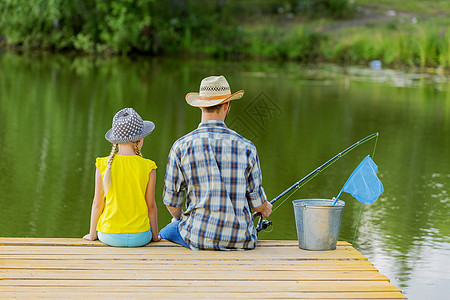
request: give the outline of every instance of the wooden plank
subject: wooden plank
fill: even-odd
[[[175,261],[170,263],[166,262],[143,260],[138,261],[132,260],[116,260],[112,264],[110,260],[55,260],[31,259],[23,260],[9,259],[0,261],[0,269],[86,269],[99,270],[126,269],[147,270],[154,269],[177,270],[181,268],[195,268],[196,271],[208,270],[223,271],[233,271],[246,270],[250,269],[254,271],[289,270],[295,271],[314,270],[377,270],[369,261],[343,261],[335,260],[329,261],[319,260],[291,261],[287,263],[278,261],[248,261],[244,262],[234,261]]]
[[[28,270],[2,269],[0,272],[0,279],[112,279],[132,279],[136,280],[149,279],[163,279],[180,280],[184,279],[191,280],[244,280],[263,281],[269,278],[275,278],[279,280],[359,280],[381,280],[390,281],[387,277],[376,271],[362,271],[358,270],[352,271],[272,271],[254,271],[226,272],[206,271],[198,272],[190,270],[164,271],[166,270],[109,270],[106,272],[100,272],[96,270],[42,270],[38,269]]]
[[[252,266],[265,265],[281,266],[285,265],[300,266],[304,265],[325,266],[353,265],[356,266],[368,265],[372,266],[371,261],[360,259],[273,259],[229,259],[225,258],[221,259],[194,259],[186,256],[175,259],[160,260],[145,256],[138,257],[134,256],[124,256],[110,257],[110,259],[102,259],[102,256],[96,255],[90,257],[86,256],[68,255],[64,256],[60,255],[52,255],[48,258],[43,256],[29,255],[0,255],[0,263],[8,263],[15,262],[19,263],[24,262],[36,263],[43,262],[60,262],[66,264],[71,262],[80,263],[87,263],[91,262],[104,263],[111,263],[111,261],[119,263],[152,264],[171,264],[169,265],[178,264],[216,265],[218,266],[227,265],[243,265]]]
[[[99,246],[104,247],[108,247],[108,246],[98,241],[89,241],[79,238],[0,238],[0,245],[26,245],[28,246],[37,245],[58,246],[56,245],[65,246],[90,246],[94,247]],[[298,240],[259,240],[258,243],[258,247],[266,247],[281,246],[285,247],[290,246],[298,246]],[[181,247],[164,239],[160,242],[148,244],[146,247]],[[351,246],[351,244],[345,241],[338,241],[336,246]]]
[[[124,298],[129,299],[180,299],[180,297],[188,299],[278,299],[366,299],[407,299],[401,293],[391,292],[362,292],[340,293],[313,293],[291,292],[274,292],[252,293],[229,292],[220,294],[218,293],[178,293],[164,292],[160,293],[135,291],[113,292],[106,291],[102,292],[94,290],[84,292],[78,291],[56,291],[52,292],[44,291],[36,291],[4,292],[1,296],[7,298],[49,298],[80,299],[105,298],[120,299]]]
[[[133,280],[126,279],[118,281],[101,279],[97,280],[67,280],[63,279],[47,280],[30,280],[20,279],[18,280],[0,280],[0,291],[14,291],[15,289],[32,287],[39,288],[53,288],[57,289],[66,288],[95,288],[111,290],[111,291],[131,288],[141,290],[152,289],[165,291],[169,290],[173,292],[195,292],[200,290],[204,292],[215,292],[220,293],[234,290],[246,292],[281,291],[314,292],[355,292],[359,291],[376,292],[400,292],[395,286],[386,281],[307,281],[305,282],[293,280],[288,281],[269,279],[264,281],[264,284],[256,284],[252,281],[220,280]]]
[[[131,249],[136,250],[147,251],[159,249],[163,250],[172,251],[199,252],[218,252],[213,250],[195,251],[180,246],[162,242],[159,242],[154,245],[150,246],[129,248],[123,247],[98,246],[88,245],[82,245],[54,244],[12,244],[0,245],[0,249],[13,249],[11,248],[20,249],[35,249],[39,249],[66,248],[89,249],[94,251],[98,251],[101,247],[102,250],[111,249],[120,249],[127,250]],[[322,251],[312,251],[300,249],[300,248],[295,246],[277,245],[272,245],[270,246],[259,246],[252,250],[242,251],[221,251],[224,253],[228,252],[233,253],[251,253],[260,251],[265,252],[271,252],[276,250],[274,249],[286,250],[312,252],[321,252],[325,253],[329,252],[333,252],[336,250]],[[337,245],[337,250],[340,249],[353,248],[351,245]]]
[[[258,246],[264,247],[283,246],[285,247],[290,246],[288,247],[292,246],[299,247],[299,243],[298,240],[262,240],[258,241]],[[337,246],[352,246],[352,244],[348,242],[344,241],[337,241]]]
[[[15,259],[19,260],[24,259],[40,259],[49,260],[53,259],[68,260],[101,260],[110,261],[117,260],[140,261],[148,260],[162,263],[167,262],[185,261],[186,263],[202,261],[207,262],[216,263],[229,261],[230,262],[239,262],[244,261],[248,262],[261,263],[266,262],[274,264],[278,262],[283,263],[309,261],[333,262],[336,261],[366,261],[366,259],[355,259],[351,257],[324,258],[255,258],[249,258],[241,260],[237,258],[203,257],[204,258],[195,257],[181,258],[181,255],[153,256],[151,254],[135,256],[107,254],[105,255],[48,255],[43,254],[39,256],[33,255],[0,255],[0,261],[8,259]]]
[[[72,255],[82,256],[85,255],[97,255],[105,257],[109,255],[120,256],[126,255],[132,257],[141,257],[147,255],[149,259],[151,257],[158,259],[166,259],[185,257],[192,259],[265,259],[293,259],[367,259],[352,247],[348,246],[339,247],[333,251],[308,251],[293,247],[285,248],[260,248],[250,251],[194,251],[180,247],[154,248],[145,247],[141,248],[123,248],[105,247],[101,249],[92,247],[58,246],[51,247],[45,246],[35,246],[31,247],[17,246],[0,246],[0,258],[5,255],[19,255],[51,257],[51,255],[65,256]]]

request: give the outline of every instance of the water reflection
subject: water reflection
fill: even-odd
[[[104,138],[115,112],[124,107],[133,107],[145,118],[155,122],[157,128],[146,141],[142,153],[158,163],[157,195],[160,227],[171,219],[160,201],[167,154],[174,140],[198,126],[200,111],[185,105],[185,93],[197,90],[201,79],[210,74],[226,74],[233,90],[246,89],[246,94],[241,102],[234,102],[227,123],[254,142],[259,152],[266,193],[272,198],[330,158],[358,140],[374,132],[380,132],[375,158],[385,190],[380,199],[372,205],[361,205],[349,196],[343,196],[346,203],[340,239],[352,242],[356,231],[355,245],[385,274],[412,298],[434,295],[438,298],[450,291],[444,283],[449,281],[450,220],[449,216],[450,168],[450,83],[447,77],[331,66],[300,66],[294,63],[183,61],[168,59],[138,59],[113,58],[21,56],[7,54],[0,57],[0,171],[2,175],[0,182],[0,236],[56,237],[79,237],[87,232],[93,189],[95,156],[109,154],[110,146]],[[368,154],[372,152],[373,144],[367,143],[346,156],[302,188],[293,198],[329,198],[336,195],[355,166]],[[297,239],[290,200],[277,208],[272,218],[274,230],[260,234],[262,239]]]

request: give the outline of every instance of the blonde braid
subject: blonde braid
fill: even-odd
[[[104,195],[106,196],[111,186],[111,166],[115,155],[117,150],[118,144],[113,144],[112,149],[110,155],[108,159],[108,167],[105,173],[103,180],[104,191]]]
[[[134,142],[135,150],[135,154],[141,156],[142,158],[142,155],[139,148],[139,141],[135,141],[137,142]]]
[[[112,162],[116,153],[118,145],[119,144],[113,144],[109,157],[108,162],[108,167],[110,168],[112,164]]]

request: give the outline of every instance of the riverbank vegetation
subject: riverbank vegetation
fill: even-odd
[[[441,69],[450,69],[450,3],[444,0],[426,1],[411,0],[407,2],[398,0],[393,1],[381,0],[272,0],[262,1],[246,0],[242,1],[224,0],[182,0],[166,1],[144,0],[99,1],[81,0],[74,1],[54,0],[2,0],[0,4],[0,44],[2,48],[24,51],[30,50],[122,55],[168,55],[205,56],[217,58],[294,60],[303,62],[368,63],[377,59],[384,65],[395,66],[435,67]]]

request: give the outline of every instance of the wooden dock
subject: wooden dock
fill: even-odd
[[[165,241],[150,244],[140,248],[115,248],[106,246],[99,242],[93,242],[77,239],[0,238],[0,298],[34,298],[131,299],[135,298],[156,299],[200,299],[204,298],[219,299],[245,298],[250,299],[310,298],[319,299],[405,299],[406,297],[360,253],[347,242],[339,242],[336,251],[307,251],[299,249],[297,241],[259,241],[256,250],[227,252],[219,251],[192,251]]]

